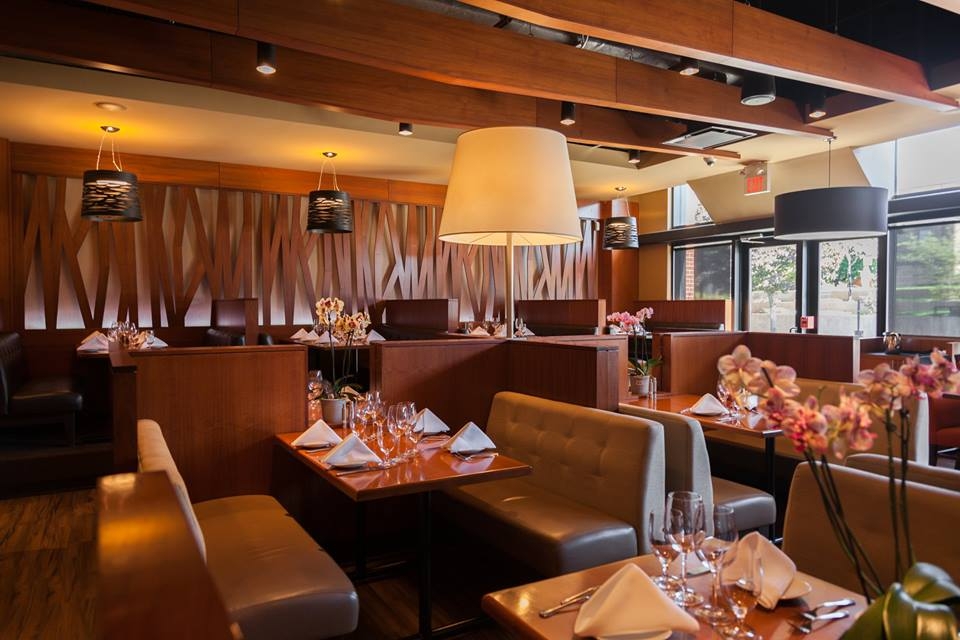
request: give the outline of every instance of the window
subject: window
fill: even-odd
[[[748,329],[752,331],[787,332],[796,325],[797,273],[797,244],[751,247],[748,252],[749,270],[749,296]]]
[[[732,245],[728,243],[714,245],[678,247],[673,250],[673,299],[678,300],[705,299],[731,299],[732,257]]]
[[[713,221],[694,191],[686,184],[671,188],[671,228],[710,223]]]
[[[960,126],[902,138],[896,141],[896,194],[901,195],[941,190],[960,187],[960,169],[956,161],[956,150],[960,145]]]
[[[876,238],[820,242],[819,267],[818,332],[822,334],[869,336],[877,336],[877,318],[878,266],[879,244]]]
[[[902,333],[941,336],[960,336],[960,223],[942,223],[925,226],[896,228],[891,230],[890,282],[888,313],[888,329]]]

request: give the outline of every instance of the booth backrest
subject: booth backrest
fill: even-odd
[[[949,490],[960,493],[960,471],[952,469],[926,465],[908,461],[907,477],[909,481]],[[887,477],[888,471],[888,456],[877,453],[859,453],[848,456],[845,460],[845,466]],[[900,477],[901,464],[899,459],[895,459],[896,476]]]
[[[647,549],[649,513],[662,513],[665,496],[664,488],[663,429],[659,424],[634,417],[511,392],[500,392],[494,398],[487,424],[487,432],[502,452],[533,466],[529,482],[581,504],[592,506],[628,523],[636,529],[639,548]]]
[[[852,565],[835,539],[809,463],[802,463],[796,469],[790,490],[783,531],[783,551],[796,563],[797,569],[856,592],[861,588]],[[831,465],[832,477],[842,501],[846,520],[878,572],[881,585],[888,585],[894,581],[894,561],[887,478],[872,473],[836,465]],[[912,543],[918,560],[932,562],[948,572],[955,581],[960,581],[960,546],[956,542],[956,530],[947,523],[956,523],[960,517],[960,493],[911,482],[907,486]]]
[[[22,339],[18,333],[2,333],[0,337],[0,415],[6,415],[9,410],[10,395],[22,385],[26,377],[26,367]]]

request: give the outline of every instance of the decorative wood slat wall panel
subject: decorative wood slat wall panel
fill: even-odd
[[[74,177],[12,173],[13,272],[9,277],[13,299],[9,306],[17,316],[6,323],[11,327],[31,329],[97,328],[127,317],[143,326],[164,327],[204,326],[209,323],[211,299],[222,297],[257,297],[262,325],[309,324],[316,299],[330,294],[343,298],[351,310],[370,308],[381,299],[459,297],[463,320],[502,314],[504,249],[443,243],[437,237],[442,212],[439,205],[354,199],[355,231],[351,234],[312,234],[305,232],[306,198],[298,195],[185,185],[146,183],[140,185],[144,223],[91,223],[79,217],[81,182]],[[596,297],[598,232],[591,221],[583,221],[584,242],[557,247],[518,247],[517,298],[559,299]]]

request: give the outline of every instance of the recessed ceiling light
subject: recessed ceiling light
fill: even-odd
[[[124,111],[128,108],[126,106],[118,103],[104,101],[96,102],[93,105],[100,109],[111,112],[119,112]]]
[[[118,127],[111,125],[101,125],[101,129],[106,133],[114,133],[120,131],[119,127]]]
[[[632,164],[638,164],[640,161],[640,152],[635,149],[630,149],[628,155],[628,162]]]
[[[616,191],[621,192],[625,191],[628,188],[625,186],[616,186],[615,189]]]
[[[747,72],[744,77],[743,84],[741,88],[741,103],[747,106],[760,106],[768,104],[772,102],[776,99],[776,88],[774,76],[763,74]]]
[[[698,60],[687,58],[682,58],[678,66],[678,74],[686,76],[696,75],[700,73],[700,64]]]
[[[410,123],[401,122],[399,124],[398,131],[399,135],[406,136],[410,136],[414,133],[413,129],[413,125]]]
[[[325,151],[321,154],[327,158],[333,158],[337,156],[337,153],[332,151]]]

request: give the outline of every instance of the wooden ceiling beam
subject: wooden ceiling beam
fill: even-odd
[[[488,27],[383,0],[344,2],[340,0],[317,0],[308,3],[295,0],[236,0],[236,13],[224,9],[219,21],[210,22],[211,4],[219,5],[227,0],[172,0],[173,9],[160,0],[95,0],[101,4],[192,24],[333,58],[448,84],[555,100],[569,100],[583,104],[742,127],[764,132],[829,137],[830,131],[804,123],[799,110],[792,102],[783,99],[762,107],[741,106],[737,89],[701,78],[686,78],[670,71]]]
[[[281,47],[277,50],[280,73],[267,77],[254,71],[255,41],[117,13],[106,13],[96,7],[61,4],[47,0],[36,0],[31,4],[14,4],[4,14],[11,28],[0,31],[0,52],[141,76],[199,85],[392,121],[401,121],[463,129],[511,125],[544,126],[564,133],[571,141],[682,155],[718,155],[738,159],[736,152],[689,150],[661,143],[686,132],[685,126],[640,114],[582,106],[575,130],[559,124],[560,102],[445,84]],[[48,18],[41,24],[33,18],[39,10]]]
[[[647,0],[640,2],[625,0],[593,0],[588,3],[577,0],[462,0],[467,4],[540,25],[614,41],[861,94],[941,110],[958,108],[957,100],[931,91],[920,63],[890,53],[733,0]]]

